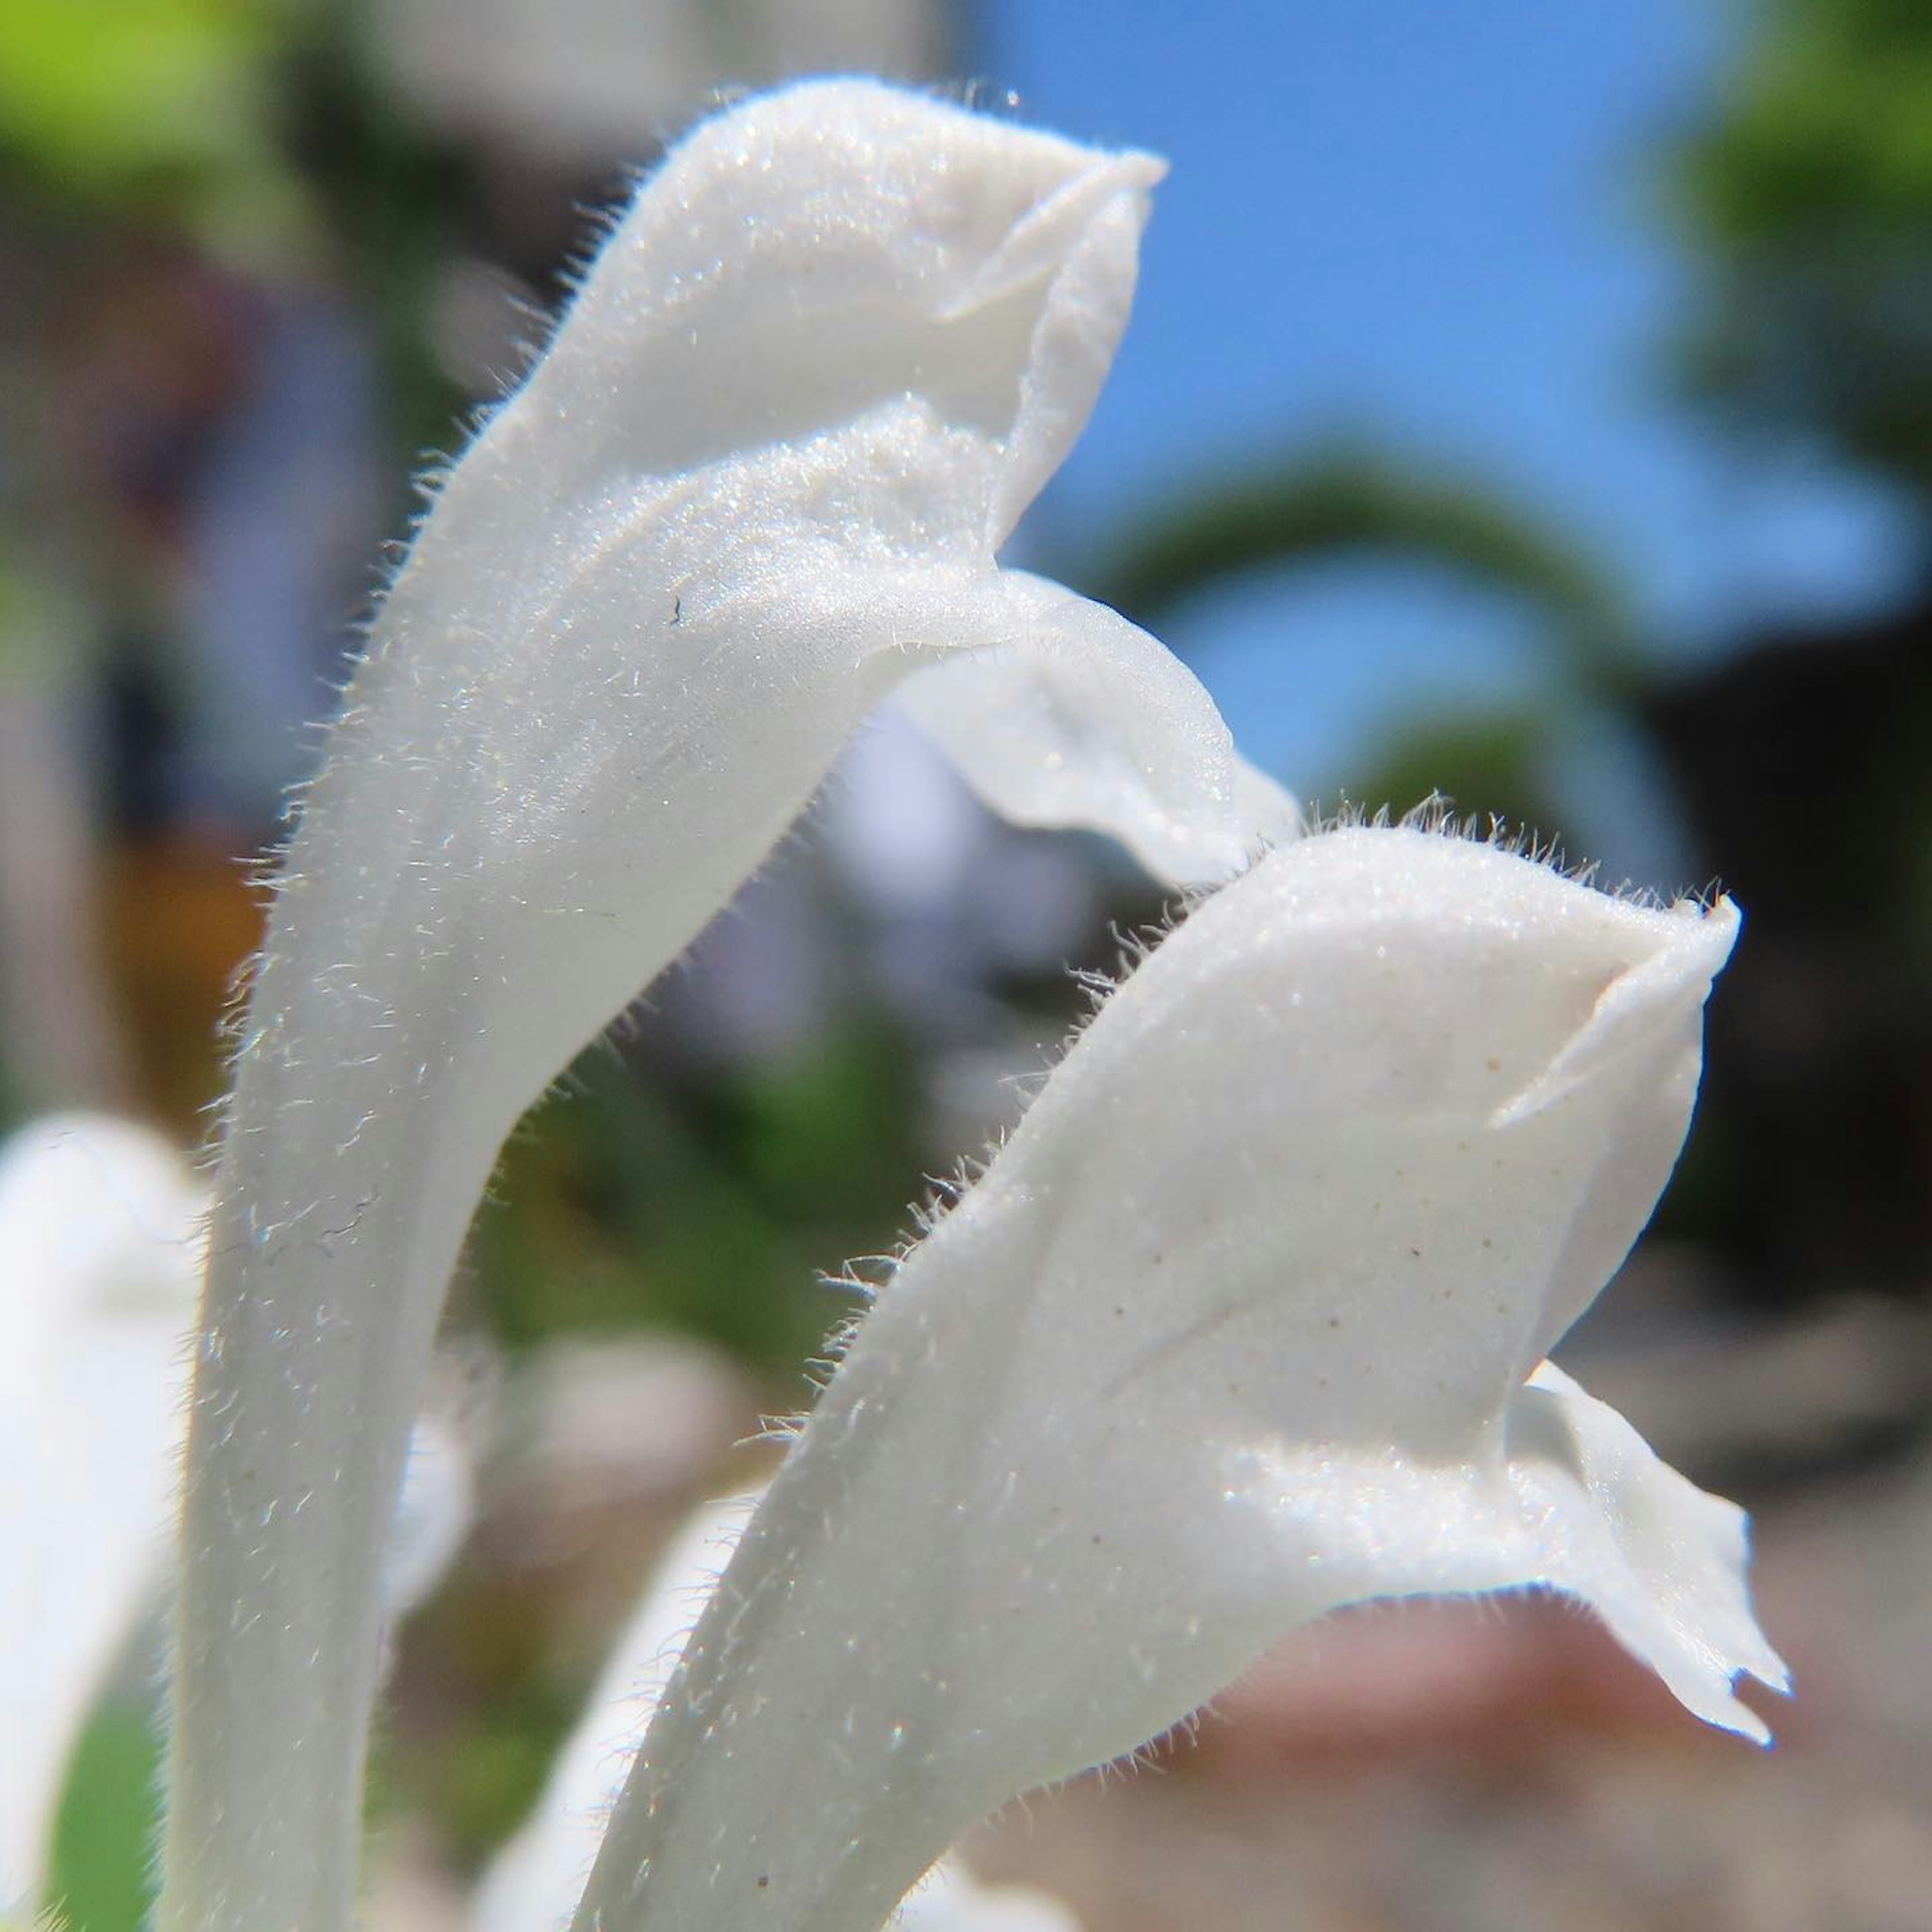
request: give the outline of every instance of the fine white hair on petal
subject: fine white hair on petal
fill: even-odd
[[[1547,1352],[1619,1265],[1651,1213],[1688,1129],[1700,1073],[1702,1004],[1738,928],[1730,902],[1655,908],[1612,898],[1505,850],[1412,827],[1340,829],[1279,848],[1198,908],[1105,1003],[981,1179],[909,1255],[865,1318],[700,1618],[617,1808],[576,1922],[580,1932],[880,1925],[925,1864],[966,1825],[1022,1792],[1137,1748],[1214,1696],[1290,1628],[1366,1598],[1546,1586],[1581,1598],[1699,1714],[1756,1736],[1762,1728],[1730,1690],[1739,1672],[1784,1680],[1750,1612],[1741,1517],[1660,1466],[1627,1425],[1546,1364]]]
[[[536,1810],[485,1871],[470,1911],[470,1932],[551,1932],[565,1924],[590,1868],[626,1766],[625,1747],[661,1701],[686,1638],[729,1558],[756,1498],[745,1496],[710,1501],[698,1510],[662,1551],[636,1608],[603,1667],[578,1724],[555,1762]]]
[[[380,1552],[449,1272],[504,1136],[570,1057],[684,948],[794,821],[855,726],[910,673],[962,653],[1041,660],[1054,716],[1020,758],[949,740],[996,803],[1108,830],[1189,882],[1234,869],[1292,811],[1240,760],[1199,684],[1132,626],[997,566],[995,550],[1083,425],[1126,319],[1155,159],[1091,149],[872,82],[807,83],[736,105],[680,142],[614,230],[548,349],[446,476],[376,619],[280,874],[238,1041],[220,1168],[187,1477],[160,1932],[342,1932],[352,1915],[364,1746],[380,1658]]]
[[[665,1695],[684,1644],[715,1587],[758,1498],[748,1495],[705,1503],[667,1545],[551,1773],[535,1812],[485,1871],[468,1916],[469,1932],[551,1932],[566,1923],[592,1864],[628,1763],[626,1748]],[[943,1860],[908,1900],[898,1923],[910,1932],[1082,1932],[1078,1920],[1063,1905],[1030,1888],[980,1886],[956,1863]]]

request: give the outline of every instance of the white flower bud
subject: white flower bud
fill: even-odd
[[[872,1928],[958,1831],[1017,1794],[1139,1746],[1216,1694],[1292,1627],[1366,1598],[1544,1586],[1579,1598],[1702,1717],[1760,1738],[1763,1726],[1730,1692],[1738,1672],[1785,1682],[1748,1605],[1742,1516],[1660,1465],[1631,1430],[1544,1360],[1617,1267],[1649,1216],[1686,1132],[1700,1073],[1702,1003],[1738,929],[1730,902],[1658,909],[1606,896],[1503,850],[1414,830],[1342,830],[1278,850],[1204,904],[1106,1002],[994,1162],[886,1288],[749,1527],[695,1632],[618,1809],[576,1923],[580,1932]]]

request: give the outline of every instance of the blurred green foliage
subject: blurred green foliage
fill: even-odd
[[[1183,598],[1228,576],[1266,566],[1328,563],[1340,555],[1367,554],[1420,561],[1520,600],[1544,618],[1550,649],[1561,655],[1576,688],[1614,695],[1624,692],[1638,671],[1634,638],[1618,584],[1589,557],[1574,538],[1466,471],[1436,470],[1409,455],[1346,446],[1236,467],[1222,464],[1140,520],[1114,545],[1099,572],[1095,594],[1158,631],[1160,615]]]
[[[50,1897],[60,1904],[66,1932],[136,1932],[154,1897],[150,1857],[159,1815],[156,1798],[163,1752],[150,1708],[141,1700],[110,1694],[97,1710],[76,1748],[56,1822]]]
[[[564,1740],[581,1714],[601,1660],[560,1635],[555,1590],[536,1591],[528,1579],[482,1563],[466,1562],[412,1621],[404,1636],[404,1667],[415,1672],[418,1704],[434,1706],[434,1722],[424,1727],[398,1720],[378,1730],[371,1768],[372,1814],[380,1819],[391,1792],[434,1820],[448,1857],[465,1874],[474,1874],[522,1823],[538,1799]]]
[[[109,244],[119,230],[183,240],[234,268],[268,279],[348,277],[374,328],[388,393],[386,418],[399,472],[417,464],[425,450],[454,451],[464,442],[463,402],[430,346],[431,308],[467,200],[456,162],[401,108],[370,50],[367,0],[7,0],[0,26],[0,194]]]
[[[1759,0],[1752,30],[1706,123],[1682,151],[1673,178],[1681,221],[1702,287],[1702,312],[1684,347],[1692,388],[1743,420],[1798,431],[1924,491],[1932,488],[1932,9],[1922,0]]]
[[[297,245],[308,218],[303,190],[273,139],[274,59],[300,10],[286,0],[8,0],[0,36],[0,169],[14,184],[110,214],[133,214],[181,226],[216,247],[285,250]]]
[[[535,1115],[506,1152],[496,1192],[514,1210],[485,1209],[472,1242],[472,1289],[495,1336],[512,1349],[530,1346],[554,1334],[673,1328],[708,1340],[764,1370],[786,1371],[816,1353],[850,1303],[814,1286],[814,1270],[890,1246],[908,1223],[908,1203],[920,1188],[916,1064],[910,1044],[876,1018],[838,1024],[776,1060],[739,1062],[682,1083],[653,1076],[602,1047],[580,1058],[566,1084],[572,1097]]]

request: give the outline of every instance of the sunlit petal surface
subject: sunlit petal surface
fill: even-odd
[[[1580,1598],[1700,1716],[1761,1738],[1762,1725],[1730,1694],[1738,1672],[1784,1682],[1748,1606],[1742,1517],[1660,1466],[1628,1426],[1544,1361],[1548,1350],[1611,1276],[1648,1219],[1684,1140],[1700,1076],[1703,1000],[1738,930],[1729,902],[1658,908],[1607,897],[1504,850],[1418,830],[1352,828],[1282,848],[1204,904],[1106,1002],[983,1178],[913,1253],[868,1317],[707,1605],[619,1808],[577,1921],[580,1932],[874,1927],[958,1830],[1016,1794],[1138,1747],[1216,1694],[1292,1627],[1365,1598],[1544,1586]]]
[[[1051,728],[972,761],[974,782],[1025,816],[1107,826],[1178,878],[1216,875],[1292,824],[1292,807],[1235,759],[1219,716],[1193,678],[1120,620],[995,566],[994,552],[1086,420],[1126,315],[1154,160],[1094,151],[867,82],[806,85],[734,107],[679,144],[615,229],[548,351],[448,476],[376,620],[281,876],[242,1036],[219,1181],[190,1453],[160,1927],[166,1932],[340,1932],[352,1910],[362,1760],[380,1648],[379,1552],[447,1276],[503,1136],[561,1066],[692,939],[793,822],[854,726],[910,671],[968,649],[1044,656]],[[1129,698],[1105,694],[1118,656]]]

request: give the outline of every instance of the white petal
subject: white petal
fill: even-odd
[[[1117,836],[1156,878],[1180,886],[1216,884],[1240,869],[1264,842],[1282,842],[1299,833],[1300,816],[1294,800],[1235,754],[1227,728],[1204,691],[1163,645],[1112,611],[1042,580],[1006,572],[998,647],[950,656],[908,676],[896,700],[946,752],[985,803],[1016,824],[1090,828]]]
[[[1020,1792],[1135,1748],[1216,1693],[1288,1628],[1364,1596],[1545,1582],[1586,1595],[1699,1711],[1748,1727],[1728,1699],[1728,1672],[1769,1662],[1742,1600],[1734,1520],[1642,1464],[1621,1427],[1530,1372],[1621,1259],[1648,1217],[1684,1132],[1696,1084],[1702,1000],[1737,928],[1732,908],[1654,910],[1609,898],[1500,850],[1410,830],[1351,830],[1277,849],[1196,911],[1103,1006],[986,1175],[909,1258],[878,1302],[738,1547],[626,1789],[576,1924],[608,1932],[694,1932],[703,1925],[879,1924],[916,1873],[963,1826]],[[1692,1519],[1715,1526],[1696,1550],[1666,1547]]]
[[[7,1576],[0,1600],[0,1905],[32,1903],[43,1880],[53,1813],[69,1757],[99,1688],[152,1584],[171,1512],[186,1339],[200,1274],[199,1223],[204,1203],[185,1162],[163,1138],[131,1122],[74,1114],[24,1127],[0,1151],[0,1466],[10,1472],[0,1496]]]
[[[580,1722],[555,1764],[536,1812],[485,1872],[470,1913],[470,1932],[548,1932],[566,1924],[593,1861],[628,1763],[626,1748],[664,1694],[683,1646],[721,1574],[758,1498],[751,1495],[711,1502],[700,1508],[663,1551],[639,1605],[602,1672]],[[942,1861],[909,1899],[898,1922],[912,1932],[1082,1932],[1078,1921],[1063,1904],[1028,1888],[980,1886],[955,1862]]]
[[[1731,1694],[1732,1679],[1744,1672],[1783,1691],[1789,1677],[1752,1616],[1746,1576],[1749,1541],[1742,1511],[1702,1491],[1659,1460],[1625,1420],[1545,1361],[1506,1406],[1504,1434],[1508,1456],[1450,1464],[1411,1456],[1398,1448],[1352,1450],[1283,1442],[1251,1444],[1228,1459],[1228,1492],[1268,1522],[1285,1566],[1316,1576],[1336,1601],[1549,1587],[1588,1603],[1631,1654],[1653,1668],[1688,1709],[1706,1720],[1768,1743],[1764,1723]]]
[[[946,1860],[934,1868],[905,1901],[893,1922],[899,1932],[1082,1932],[1081,1920],[1063,1902],[1031,1887],[980,1885],[958,1863]]]
[[[1730,1695],[1731,1682],[1745,1672],[1780,1693],[1790,1688],[1789,1672],[1758,1627],[1749,1601],[1748,1522],[1736,1505],[1702,1491],[1663,1462],[1620,1414],[1589,1396],[1552,1363],[1543,1363],[1512,1405],[1509,1422],[1510,1474],[1524,1505],[1564,1537],[1550,1553],[1544,1574],[1532,1578],[1588,1602],[1628,1649],[1654,1670],[1688,1708],[1708,1721],[1766,1743],[1771,1735],[1760,1718]]]
[[[186,1494],[184,1564],[160,1925],[164,1932],[334,1932],[351,1915],[363,1746],[378,1663],[380,1551],[448,1272],[504,1135],[568,1058],[684,946],[782,836],[856,724],[911,668],[1013,635],[1012,605],[1038,593],[1000,578],[993,549],[1084,419],[1125,314],[1152,160],[1095,152],[866,82],[833,81],[752,100],[698,129],[673,151],[611,237],[549,350],[450,474],[384,604],[288,859],[248,1009],[221,1168]],[[1198,812],[1186,797],[1187,760],[1213,724],[1196,687],[1167,672],[1181,756],[1131,758],[1174,822],[1190,830],[1252,794],[1212,766]],[[1077,795],[1083,817],[1123,805],[1125,832],[1147,843],[1145,800],[1120,786]],[[1162,720],[1128,720],[1143,747]]]
[[[0,1494],[0,1528],[11,1580],[0,1600],[0,1900],[32,1900],[43,1878],[53,1814],[70,1756],[108,1670],[160,1592],[174,1510],[196,1304],[203,1266],[207,1192],[182,1154],[152,1130],[113,1117],[75,1114],[35,1121],[0,1147],[0,1310],[7,1328],[0,1352],[0,1468],[33,1472]],[[470,1454],[446,1429],[428,1422],[418,1429],[383,1574],[385,1607],[393,1612],[418,1600],[440,1577],[466,1528],[470,1508]]]
[[[661,1700],[684,1642],[727,1562],[755,1498],[746,1497],[715,1501],[699,1510],[664,1550],[636,1611],[601,1672],[581,1718],[555,1764],[536,1812],[486,1871],[470,1912],[471,1932],[549,1932],[566,1922],[592,1862],[626,1767],[624,1748]]]

